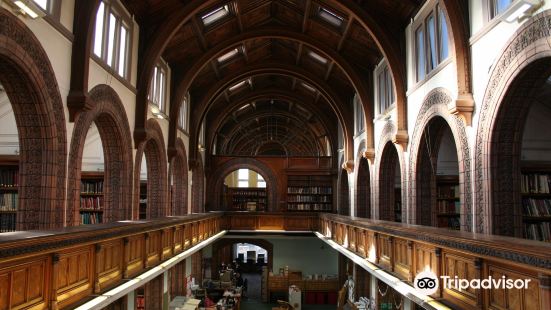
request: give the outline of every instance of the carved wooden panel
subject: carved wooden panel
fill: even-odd
[[[488,305],[488,309],[520,309],[524,310],[535,309],[540,309],[541,302],[540,289],[538,279],[524,273],[502,267],[490,265],[488,268],[488,275],[495,279],[502,279],[502,277],[513,280],[523,281],[524,280],[529,280],[528,284],[528,288],[498,289],[493,289],[489,292]]]
[[[192,225],[190,224],[186,224],[184,227],[184,249],[188,249],[191,245],[192,239]]]
[[[113,285],[122,279],[123,273],[123,239],[118,239],[118,240],[102,243],[96,247],[96,256],[95,269],[96,273],[95,278],[95,285],[94,289],[96,293],[98,293]]]
[[[412,282],[413,278],[412,274],[413,272],[413,259],[412,242],[405,239],[395,238],[394,241],[394,265],[395,263],[394,269],[397,274],[402,278]]]
[[[258,229],[269,230],[283,230],[284,228],[284,218],[281,216],[260,216],[258,222]]]
[[[480,265],[474,258],[456,254],[444,252],[443,255],[443,261],[442,276],[449,276],[452,280],[456,277],[459,279],[465,279],[469,280],[481,278]],[[455,286],[451,286],[446,290],[442,285],[443,290],[442,291],[444,298],[457,299],[461,302],[473,307],[474,307],[482,303],[480,289],[469,288],[460,290],[460,288]],[[451,284],[455,284],[454,280]]]
[[[438,258],[436,254],[436,248],[434,247],[422,244],[416,243],[414,249],[415,247],[415,256],[414,261],[415,263],[414,276],[420,272],[430,270],[434,272],[439,277],[439,265]]]
[[[199,228],[198,222],[193,222],[191,226],[192,228],[192,233],[191,237],[192,245],[196,244],[198,242]]]
[[[51,261],[48,255],[15,264],[3,264],[0,268],[0,309],[21,309],[25,308],[42,309],[46,309],[48,305],[49,285],[47,280],[49,277],[49,268]]]
[[[144,268],[145,252],[145,235],[142,234],[134,236],[128,237],[125,242],[125,271],[124,278],[129,278],[139,273]]]
[[[378,261],[381,266],[389,270],[393,271],[393,240],[392,236],[384,235],[380,234],[377,236],[378,244],[378,251],[379,249]]]
[[[174,230],[173,236],[174,252],[175,254],[181,252],[183,249],[184,235],[184,231],[183,226],[176,226]]]
[[[205,239],[205,223],[203,222],[198,222],[198,241],[201,241]]]
[[[356,235],[355,228],[353,227],[348,227],[348,229],[347,233],[349,250],[353,252],[356,252]]]
[[[230,226],[231,224],[231,229],[236,230],[255,230],[257,226],[256,227],[257,222],[257,218],[252,216],[232,216]]]
[[[357,229],[356,232],[356,251],[359,255],[363,257],[367,257],[366,252],[366,231],[362,229]]]
[[[160,254],[161,252],[161,232],[159,231],[149,232],[146,238],[146,267],[154,266],[156,264],[161,260]]]
[[[54,275],[56,278],[55,284],[57,301],[60,308],[73,303],[87,296],[92,293],[93,285],[92,281],[93,277],[93,271],[92,267],[94,251],[94,246],[85,246],[63,251],[58,254],[58,261],[54,263]]]
[[[313,218],[308,216],[286,216],[285,219],[285,224],[284,228],[285,230],[294,231],[311,231],[313,226]]]
[[[171,228],[167,228],[169,229],[164,229],[162,232],[161,238],[162,242],[162,247],[161,260],[164,260],[172,256],[174,236],[173,235],[173,229]]]

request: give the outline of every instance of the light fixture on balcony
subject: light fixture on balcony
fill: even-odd
[[[33,19],[34,19],[45,16],[47,14],[32,0],[12,0],[13,5],[15,5],[17,10],[23,14],[28,16]]]
[[[154,117],[161,119],[165,119],[164,118],[163,114],[158,107],[154,105],[154,106],[151,107],[151,111]]]
[[[518,20],[528,17],[538,8],[542,5],[542,0],[517,0],[512,3],[503,14],[503,20],[509,23],[512,23]]]

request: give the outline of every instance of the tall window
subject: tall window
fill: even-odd
[[[183,131],[188,131],[188,127],[189,109],[189,104],[188,102],[189,100],[187,95],[182,102],[179,113],[179,118],[178,122],[180,129],[185,130]]]
[[[490,2],[492,18],[500,14],[506,10],[510,5],[513,1],[514,0],[491,0]]]
[[[59,0],[32,0],[35,4],[49,15],[53,15],[57,18],[59,18],[59,12],[61,1]]]
[[[239,169],[238,172],[238,187],[242,188],[246,188],[249,187],[249,170],[247,169]]]
[[[362,104],[357,95],[354,97],[354,101],[355,127],[355,133],[358,134],[363,132],[365,127],[364,118],[364,110]]]
[[[376,96],[377,104],[377,113],[382,114],[391,107],[395,100],[394,87],[391,75],[389,71],[388,65],[385,63],[377,72],[377,86],[376,88],[377,92]]]
[[[266,188],[266,182],[264,178],[259,174],[257,174],[258,179],[257,180],[257,187],[260,188]]]
[[[96,20],[93,51],[95,55],[101,59],[120,76],[127,79],[129,75],[130,41],[130,30],[131,21],[120,5],[111,1],[101,1],[96,14]]]
[[[442,8],[436,3],[423,17],[419,19],[421,22],[416,24],[414,49],[416,65],[416,81],[421,81],[433,70],[441,63],[449,57],[449,46],[448,29],[446,16]]]
[[[167,70],[167,66],[161,59],[161,63],[155,66],[152,78],[150,87],[150,91],[148,97],[151,103],[157,106],[161,112],[165,112],[166,106],[166,98]]]

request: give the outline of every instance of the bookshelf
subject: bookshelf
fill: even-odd
[[[93,172],[82,172],[81,176],[80,199],[80,208],[79,210],[81,221],[80,223],[85,225],[90,224],[97,224],[102,223],[103,219],[104,205],[104,198],[103,189],[104,177],[103,173]]]
[[[147,182],[143,181],[140,184],[139,208],[139,218],[140,220],[145,219],[147,219]]]
[[[332,184],[333,182],[331,176],[297,176],[289,175],[287,182],[287,211],[311,211],[332,212],[333,197],[332,195],[333,191]]]
[[[523,237],[528,239],[551,242],[551,183],[551,166],[547,165],[539,165],[534,166],[522,166],[521,183],[522,211]]]
[[[437,176],[436,185],[436,226],[456,230],[460,230],[460,218],[459,177],[454,175],[448,176]]]
[[[0,232],[8,232],[16,230],[17,214],[19,203],[18,195],[19,175],[19,161],[18,157],[13,156],[9,156],[4,158],[0,158]]]
[[[229,208],[233,211],[265,211],[267,204],[267,188],[239,188],[231,187],[227,189],[227,200]]]
[[[136,310],[145,310],[145,288],[143,287],[139,287],[141,288],[136,289],[135,294],[136,292],[135,303]]]

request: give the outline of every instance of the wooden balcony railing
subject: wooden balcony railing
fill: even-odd
[[[70,307],[87,299],[90,295],[102,293],[126,279],[135,276],[167,259],[220,232],[220,221],[223,214],[192,215],[181,217],[173,217],[150,221],[117,222],[108,224],[78,226],[55,231],[24,232],[0,234],[0,309],[58,309]]]
[[[443,276],[467,280],[492,278],[498,280],[503,278],[510,279],[529,279],[529,287],[522,289],[472,289],[444,288],[441,279],[439,289],[432,297],[443,300],[463,309],[551,309],[551,244],[520,239],[447,230],[429,227],[347,217],[333,214],[321,214],[319,228],[320,233],[368,261],[375,264],[401,279],[411,283],[418,272],[430,270],[439,278]]]
[[[436,275],[471,279],[494,278],[531,279],[527,289],[495,290],[442,288],[431,297],[448,301],[461,308],[512,309],[549,309],[551,290],[551,244],[497,236],[483,235],[420,226],[361,219],[329,214],[307,213],[265,213],[227,212],[167,218],[149,221],[122,222],[74,227],[56,231],[20,232],[0,234],[0,309],[50,309],[67,308],[84,301],[91,295],[102,293],[126,279],[131,278],[223,230],[236,231],[265,231],[274,230],[319,232],[350,251],[410,284],[419,271],[432,270]]]

